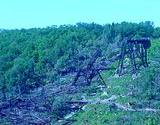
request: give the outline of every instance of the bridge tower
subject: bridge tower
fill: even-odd
[[[134,74],[135,74],[139,66],[140,67],[142,64],[144,67],[148,67],[147,56],[147,49],[151,46],[151,42],[149,38],[132,39],[124,38],[122,42],[120,54],[120,56],[119,60],[117,73],[120,75],[124,74],[123,73],[124,67],[124,60],[127,58],[131,59],[130,60],[130,62],[132,70],[131,70],[133,75]]]

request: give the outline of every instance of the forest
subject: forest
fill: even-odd
[[[0,124],[5,125],[67,125],[71,124],[76,125],[158,125],[160,122],[160,77],[160,27],[155,27],[153,22],[147,21],[146,22],[136,23],[125,22],[108,24],[102,25],[94,23],[78,23],[74,25],[64,25],[58,26],[54,25],[49,27],[43,28],[19,29],[10,30],[0,29]],[[137,77],[133,79],[132,76],[133,74],[129,72],[119,77],[115,77],[116,69],[117,71],[118,61],[108,64],[110,60],[120,52],[121,43],[126,36],[129,39],[137,39],[146,37],[151,39],[151,46],[148,51],[148,67],[140,67],[137,73]],[[88,84],[85,79],[79,78],[73,86],[72,84],[75,78],[75,74],[80,70],[85,68],[92,59],[94,59],[94,53],[98,47],[102,52],[96,60],[96,64],[95,68],[104,67],[99,74],[94,74],[93,80]],[[103,100],[111,98],[112,104],[105,104]],[[88,100],[95,100],[95,105],[90,101]],[[67,119],[68,114],[74,114]],[[125,70],[131,70],[128,66]],[[86,72],[90,72],[89,68]]]

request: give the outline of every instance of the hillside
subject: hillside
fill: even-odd
[[[27,124],[47,125],[53,124],[65,125],[69,124],[80,125],[156,125],[160,123],[160,90],[159,82],[160,78],[159,74],[160,70],[160,27],[154,27],[152,22],[147,21],[138,24],[123,22],[120,24],[106,24],[106,25],[79,23],[75,25],[64,25],[59,27],[55,26],[39,29],[41,28],[14,30],[1,30],[0,33],[0,86],[0,123],[3,125],[29,125]],[[148,59],[149,67],[145,67],[141,66],[137,71],[135,76],[130,72],[124,74],[118,77],[116,74],[120,50],[121,42],[125,37],[132,39],[144,37],[151,37],[151,46],[148,51]],[[94,69],[90,68],[92,63],[94,63]],[[130,71],[130,68],[126,68],[126,71]],[[97,71],[94,73],[90,73],[93,71]]]
[[[103,77],[105,80],[107,85],[107,89],[104,91],[100,93],[98,97],[102,100],[111,98],[111,103],[101,104],[97,104],[87,105],[84,111],[81,111],[73,117],[78,121],[74,124],[77,125],[85,124],[102,125],[158,125],[160,122],[160,103],[159,99],[160,95],[159,87],[160,81],[159,83],[160,61],[160,55],[156,52],[160,52],[160,42],[159,40],[155,40],[153,41],[152,42],[152,46],[149,51],[149,65],[150,65],[148,69],[143,68],[139,71],[136,79],[133,79],[131,75],[127,74],[123,76],[118,78],[114,77],[113,72],[103,72]],[[114,103],[118,105],[113,105]],[[113,96],[113,101],[112,99]]]

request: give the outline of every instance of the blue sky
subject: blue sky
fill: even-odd
[[[105,24],[107,23],[127,21],[132,22],[149,21],[147,20],[152,21],[154,22],[156,26],[160,26],[160,0],[0,0],[0,28],[9,29],[21,28],[44,27],[53,25],[74,24],[78,22],[86,22],[88,23],[93,22],[101,24]]]

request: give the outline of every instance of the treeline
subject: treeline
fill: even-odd
[[[103,55],[105,56],[107,52],[107,47],[111,44],[116,42],[120,42],[124,37],[135,38],[143,37],[160,38],[160,27],[154,27],[154,23],[147,21],[148,22],[135,23],[131,23],[123,22],[119,24],[115,23],[103,25],[93,23],[89,24],[85,23],[78,23],[75,25],[71,25],[53,26],[45,28],[22,29],[20,30],[0,30],[0,80],[1,98],[5,99],[8,96],[18,94],[22,94],[29,93],[31,90],[49,83],[53,83],[58,79],[59,75],[59,71],[67,67],[73,67],[75,68],[79,66],[78,60],[83,57],[85,61],[97,45],[103,50]]]

